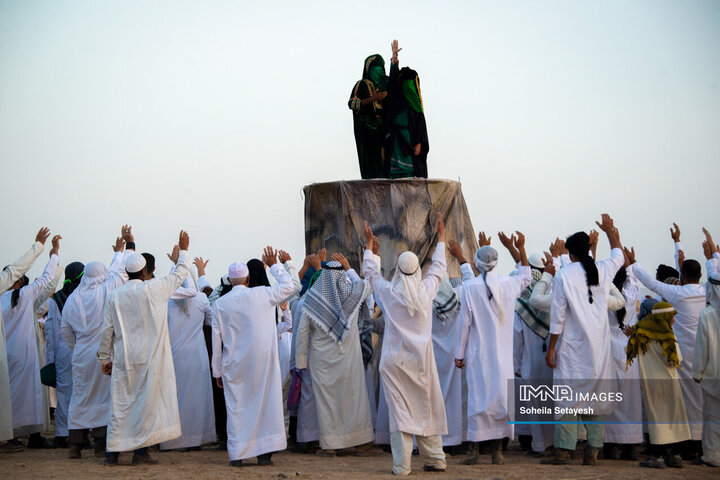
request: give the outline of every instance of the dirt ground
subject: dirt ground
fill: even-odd
[[[247,466],[240,468],[228,467],[227,452],[205,447],[200,452],[151,452],[152,456],[160,461],[158,465],[130,466],[132,454],[121,454],[119,467],[104,467],[100,459],[94,458],[92,450],[84,450],[82,460],[67,459],[68,450],[27,450],[12,454],[0,454],[0,479],[26,479],[71,478],[94,479],[106,478],[135,480],[140,479],[220,479],[231,478],[276,480],[281,479],[336,479],[340,480],[363,479],[391,479],[392,456],[386,453],[373,457],[353,457],[319,458],[312,454],[298,454],[283,452],[273,456],[275,465],[270,467]],[[529,479],[617,479],[647,479],[657,480],[683,478],[720,479],[720,469],[685,464],[682,469],[651,470],[638,467],[636,462],[600,460],[597,467],[580,466],[580,459],[568,466],[540,465],[538,459],[529,456],[512,445],[506,456],[506,466],[490,466],[490,455],[484,456],[482,465],[472,466],[459,465],[460,457],[448,456],[448,468],[445,474],[423,472],[421,457],[414,456],[411,477],[434,479]]]

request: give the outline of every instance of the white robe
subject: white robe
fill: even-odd
[[[510,420],[510,408],[508,394],[509,382],[514,379],[513,351],[514,319],[509,313],[514,311],[515,302],[522,292],[530,283],[532,279],[529,267],[517,266],[515,275],[498,277],[498,290],[495,294],[507,313],[503,323],[501,323],[488,297],[488,289],[482,275],[474,279],[470,265],[466,263],[461,266],[463,273],[463,301],[460,314],[462,325],[461,335],[457,346],[455,358],[466,360],[468,391],[468,416],[467,439],[475,442],[513,437],[514,430]]]
[[[406,305],[393,293],[393,284],[382,277],[372,251],[367,249],[364,255],[363,270],[375,293],[375,298],[384,313],[385,325],[380,372],[389,411],[389,430],[391,434],[399,431],[420,436],[443,435],[448,433],[443,398],[433,352],[432,335],[432,300],[436,295],[446,269],[445,244],[440,241],[432,258],[432,262],[420,286],[424,291],[423,297],[428,299],[425,315],[416,312],[411,316]]]
[[[48,312],[45,324],[45,331],[46,353],[45,364],[55,363],[56,377],[56,383],[55,387],[57,402],[54,416],[55,422],[55,436],[68,437],[68,415],[70,402],[73,391],[72,352],[62,337],[61,331],[62,319],[62,313],[54,299],[50,299]],[[96,365],[97,361],[93,353],[93,360]]]
[[[146,281],[131,280],[111,293],[106,301],[104,318],[105,322],[98,352],[98,359],[104,364],[113,361],[111,380],[112,404],[108,425],[107,448],[109,452],[129,451],[177,438],[182,434],[178,409],[174,366],[168,333],[167,310],[168,301],[188,274],[187,251],[181,250],[177,267],[170,276]]]
[[[297,442],[302,443],[314,442],[319,440],[319,428],[314,394],[312,386],[311,366],[309,364],[306,369],[302,371],[300,400],[297,411],[297,430],[296,434]],[[292,337],[290,362],[290,368],[295,370],[296,348],[295,350],[297,336],[302,324],[307,319],[303,319],[302,310],[304,303],[304,298],[301,297],[292,308],[297,319],[295,322]]]
[[[8,440],[13,438],[13,419],[10,378],[8,368],[7,345],[2,311],[0,309],[0,441]],[[42,252],[44,248],[43,244],[36,241],[28,251],[5,269],[0,272],[0,295],[9,288],[23,275],[29,270],[37,258]]]
[[[343,342],[339,343],[305,314],[296,339],[296,369],[305,369],[309,362],[313,368],[312,372],[313,391],[315,396],[320,436],[320,444],[323,449],[343,449],[371,442],[374,438],[367,392],[364,367],[360,343],[358,326],[359,308],[366,308],[363,301],[371,292],[370,284],[360,278],[354,270],[349,270],[346,275],[351,282],[364,282],[365,288],[362,297],[363,302],[348,319],[348,330]]]
[[[672,305],[678,313],[675,316],[673,327],[682,355],[681,369],[677,372],[681,382],[684,400],[689,419],[702,419],[702,388],[691,379],[697,327],[700,313],[705,307],[706,290],[704,285],[697,284],[675,285],[666,284],[658,281],[637,263],[636,263],[631,266],[636,277],[646,287],[659,295]],[[692,440],[702,440],[702,423],[690,423]]]
[[[445,409],[448,431],[442,438],[442,446],[450,446],[459,445],[463,440],[463,417],[462,370],[456,367],[454,360],[454,353],[460,337],[462,325],[458,310],[442,320],[433,312],[432,336],[435,361],[439,377]],[[456,293],[460,296],[461,288],[456,288]]]
[[[608,322],[608,300],[613,278],[624,263],[624,256],[621,249],[617,248],[611,250],[611,259],[596,262],[598,273],[599,285],[591,288],[593,303],[589,302],[585,270],[579,262],[572,263],[560,269],[553,281],[550,334],[562,334],[558,340],[556,347],[555,359],[554,384],[568,385],[576,392],[586,394],[611,392],[616,387],[610,348],[610,332]],[[613,405],[608,402],[580,401],[577,396],[570,400],[557,401],[556,406],[568,408],[593,408],[593,415],[605,415],[613,411]]]
[[[5,292],[0,298],[7,348],[8,369],[10,378],[13,425],[13,437],[42,432],[48,428],[46,406],[42,385],[40,379],[40,362],[35,325],[35,303],[55,277],[58,260],[58,256],[53,254],[40,277],[28,285],[20,289],[19,300],[15,309],[11,308],[12,291]]]
[[[277,331],[275,321],[275,307],[298,291],[289,274],[277,263],[270,268],[271,273],[280,283],[274,287],[261,287],[249,288],[239,285],[215,302],[213,306],[213,348],[212,365],[213,377],[222,378],[228,415],[228,454],[231,461],[247,459],[287,448],[283,411],[282,384],[278,355]]]
[[[72,374],[72,390],[68,410],[68,425],[70,430],[98,428],[108,425],[111,402],[111,377],[103,374],[97,356],[104,325],[104,309],[107,298],[111,291],[120,286],[127,280],[127,274],[124,269],[124,260],[126,253],[116,252],[104,277],[91,281],[86,276],[67,299],[63,310],[62,323],[60,329],[63,341],[71,352]]]
[[[701,313],[699,319],[693,365],[693,378],[698,379],[703,392],[703,434],[702,438],[703,454],[702,460],[720,467],[720,312],[712,306],[708,306]]]
[[[611,351],[614,372],[618,381],[618,391],[622,393],[623,398],[622,403],[618,406],[604,419],[608,422],[619,422],[605,424],[604,442],[608,443],[629,444],[639,444],[643,442],[642,406],[641,388],[639,378],[638,362],[633,362],[626,370],[627,358],[625,349],[629,339],[619,327],[618,314],[614,312],[608,312],[608,317],[611,341]],[[626,316],[623,321],[625,326],[634,326],[637,322],[637,307],[639,288],[637,281],[632,273],[631,269],[628,269],[627,278],[623,286],[622,294],[625,301]]]
[[[162,450],[196,447],[216,441],[215,420],[213,403],[212,384],[208,355],[203,332],[203,325],[211,325],[211,309],[207,296],[197,292],[191,279],[186,279],[184,287],[190,290],[184,295],[192,295],[169,300],[168,309],[169,334],[175,372],[178,406],[182,433],[180,437],[159,444]],[[185,312],[180,306],[185,303]]]

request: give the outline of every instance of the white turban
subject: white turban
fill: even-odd
[[[247,265],[242,262],[235,262],[229,266],[228,271],[228,279],[239,279],[247,277],[249,275],[249,271]]]
[[[138,253],[133,253],[126,259],[125,268],[128,273],[135,273],[139,272],[146,266],[146,262],[145,257]],[[88,272],[85,273],[88,274]]]
[[[478,249],[475,255],[475,263],[477,268],[481,273],[488,291],[488,299],[490,304],[497,316],[500,323],[504,323],[505,319],[505,314],[502,299],[500,295],[501,291],[499,278],[495,270],[498,260],[498,252],[492,246],[483,246]]]
[[[407,307],[409,314],[413,317],[417,311],[421,315],[427,315],[430,302],[420,294],[420,290],[422,279],[422,275],[418,258],[414,253],[407,251],[399,255],[397,267],[392,280],[393,287],[392,291],[396,298]]]

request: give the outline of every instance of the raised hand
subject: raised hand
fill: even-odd
[[[485,232],[481,231],[480,230],[478,237],[478,243],[480,247],[485,246],[489,246],[491,243],[491,236],[487,238]]]
[[[134,242],[134,237],[132,233],[132,228],[131,226],[126,224],[122,226],[121,231],[121,235],[125,242]]]
[[[267,246],[264,250],[262,257],[262,261],[269,267],[271,267],[277,263],[277,253],[271,246]]]
[[[115,243],[116,244],[112,247],[114,252],[123,252],[125,249],[125,240],[121,237],[117,237]]]
[[[564,254],[568,254],[569,252],[565,244],[565,240],[561,239],[562,238],[557,238],[557,243],[559,247],[561,255]]]
[[[323,248],[320,249],[317,254],[320,259],[321,262],[325,262],[327,257],[327,249],[323,247]]]
[[[44,245],[46,241],[49,237],[50,236],[50,232],[49,228],[45,227],[42,227],[38,232],[35,238],[35,241],[40,243]]]
[[[598,231],[594,229],[590,231],[589,236],[589,243],[590,247],[591,255],[593,259],[597,259],[597,249],[598,245],[599,233]]]
[[[670,228],[670,233],[673,240],[676,243],[680,242],[681,234],[679,227],[677,223],[673,223],[673,227]]]
[[[523,248],[524,248],[526,239],[525,238],[524,234],[519,231],[516,231],[512,238],[513,238],[513,242],[515,247],[519,250]]]
[[[345,271],[346,271],[350,270],[350,266],[348,261],[344,255],[340,253],[335,253],[331,255],[332,260],[339,262],[342,266]]]
[[[627,247],[623,248],[623,249],[627,264],[630,265],[634,264],[636,262],[636,258],[635,254],[634,247],[632,247],[629,249]]]
[[[561,254],[562,250],[562,249],[559,244],[559,238],[556,238],[549,246],[549,255],[554,258],[559,258]]]
[[[391,44],[392,53],[391,62],[394,63],[398,63],[398,53],[403,49],[399,47],[399,45],[398,41],[396,38]]]
[[[316,254],[309,254],[307,258],[309,263],[311,267],[318,271],[322,268],[320,259],[318,255]]]
[[[706,241],[710,243],[712,245],[716,245],[714,241],[713,240],[711,235],[707,229],[703,227],[702,230],[706,238]]]
[[[498,233],[498,237],[502,245],[507,249],[511,249],[513,245],[513,241],[512,237],[513,236],[509,237],[502,231]]]
[[[201,257],[195,257],[193,261],[193,263],[196,267],[198,272],[198,276],[204,276],[205,274],[205,269],[207,265],[209,262],[209,260],[205,260]]]
[[[556,272],[556,269],[553,260],[552,256],[548,252],[544,252],[545,256],[544,260],[543,261],[544,269],[544,273],[547,273],[553,276],[555,276]]]
[[[278,250],[278,260],[279,260],[281,264],[285,264],[287,261],[292,260],[291,257],[288,252],[282,250]]]
[[[678,253],[678,265],[681,269],[685,259],[685,255],[683,250],[679,250]]]
[[[59,251],[60,244],[59,241],[63,238],[59,235],[55,235],[51,240],[52,248],[50,252],[50,256],[54,255],[53,254],[57,255]]]
[[[366,249],[372,249],[374,235],[367,222],[368,221],[364,221],[364,234],[366,242]]]
[[[615,229],[614,225],[614,221],[609,214],[602,214],[601,218],[601,222],[595,222],[598,226],[603,232],[607,234]]]
[[[172,253],[167,254],[168,258],[170,259],[173,264],[177,264],[179,257],[180,248],[178,244],[177,244],[173,246]]]
[[[187,251],[189,247],[189,237],[188,233],[183,230],[181,230],[179,236],[178,246],[180,251]]]
[[[373,238],[372,247],[372,251],[374,255],[378,255],[379,257],[379,251],[380,245],[379,241],[377,237],[375,237]]]
[[[439,211],[437,214],[437,224],[438,242],[444,242],[445,240],[445,229],[444,220],[441,213]]]
[[[454,239],[450,239],[448,242],[448,249],[452,256],[456,258],[460,264],[466,263],[466,260],[462,251],[460,244]]]

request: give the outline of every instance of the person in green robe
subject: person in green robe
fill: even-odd
[[[387,95],[386,91],[388,80],[385,70],[384,59],[378,53],[365,58],[362,79],[356,82],[347,105],[353,112],[354,133],[362,179],[383,178],[385,172],[383,148],[383,142],[385,133],[383,127],[383,101]]]
[[[392,44],[393,54],[387,91],[388,93],[385,103],[388,138],[386,149],[386,173],[389,178],[407,178],[411,177],[428,178],[427,157],[429,145],[418,74],[413,70],[407,67],[400,69],[397,54],[400,50],[396,39]]]

